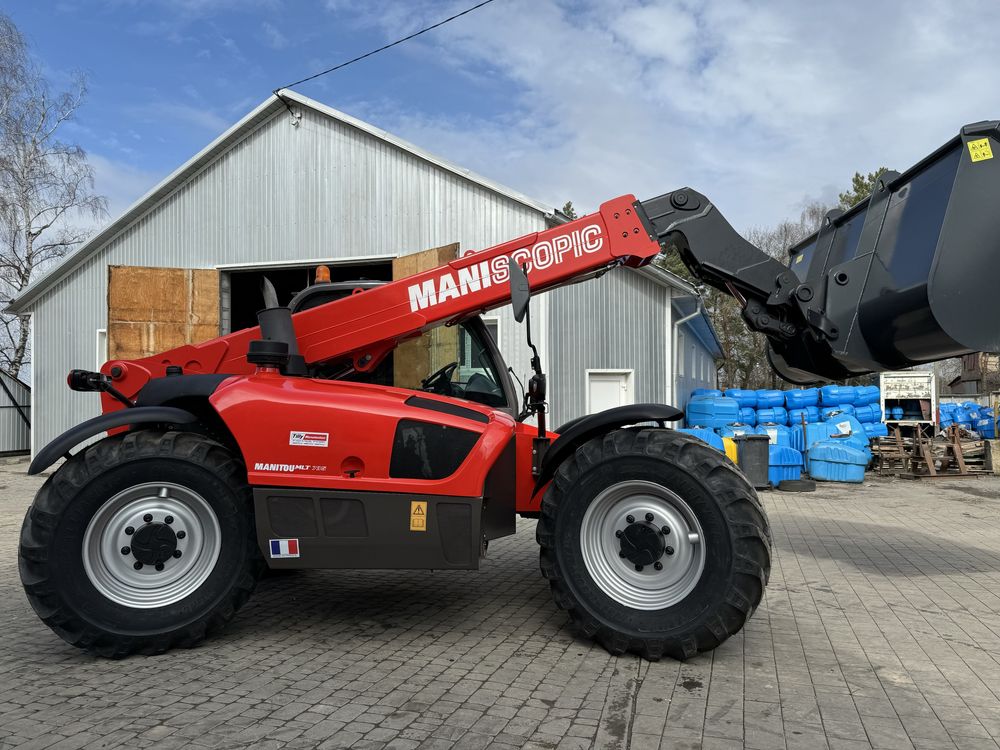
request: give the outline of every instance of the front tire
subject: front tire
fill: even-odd
[[[761,600],[770,573],[770,533],[766,515],[753,488],[726,457],[695,438],[668,429],[619,429],[585,443],[561,465],[543,500],[537,532],[543,575],[549,580],[557,606],[566,609],[584,634],[595,639],[614,655],[630,651],[654,660],[666,655],[682,660],[716,647],[743,627]]]
[[[159,654],[173,647],[189,647],[222,627],[249,597],[264,565],[255,539],[251,499],[242,463],[217,442],[193,433],[143,430],[105,438],[71,457],[46,481],[26,514],[21,533],[18,568],[29,601],[42,620],[67,642],[101,656],[120,658],[134,653]]]

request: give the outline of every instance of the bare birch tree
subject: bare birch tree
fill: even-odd
[[[86,81],[79,75],[67,91],[53,95],[45,78],[30,57],[25,40],[9,17],[0,13],[0,299],[4,304],[21,292],[41,271],[85,240],[88,230],[78,223],[89,218],[91,222],[106,215],[106,200],[94,193],[93,172],[81,147],[59,139],[60,128],[75,115],[86,95]],[[15,378],[29,361],[29,317],[0,315],[0,367]]]

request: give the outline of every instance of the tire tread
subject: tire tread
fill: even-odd
[[[162,634],[135,636],[108,633],[76,615],[49,579],[48,546],[59,518],[83,487],[100,474],[132,461],[149,458],[173,458],[193,463],[209,471],[232,488],[249,513],[253,504],[242,465],[220,444],[199,434],[173,431],[139,430],[106,438],[85,448],[67,460],[46,480],[25,516],[19,539],[19,573],[29,602],[40,618],[68,643],[103,657],[121,658],[134,654],[159,654],[176,647],[189,648],[223,627],[249,598],[265,565],[259,553],[252,523],[248,524],[250,532],[248,569],[239,576],[217,607],[183,627]]]
[[[761,602],[769,578],[771,558],[771,535],[766,513],[756,493],[745,478],[725,456],[692,436],[666,429],[626,429],[617,429],[584,443],[558,469],[543,499],[536,534],[540,549],[540,569],[549,582],[556,604],[567,611],[582,633],[594,639],[614,656],[630,652],[655,661],[666,655],[682,661],[712,649],[741,630]],[[678,637],[633,637],[610,626],[592,614],[567,584],[556,553],[556,519],[561,505],[581,474],[605,460],[627,455],[643,455],[682,467],[709,488],[716,498],[728,525],[733,546],[733,571],[716,615],[705,619],[694,632]]]

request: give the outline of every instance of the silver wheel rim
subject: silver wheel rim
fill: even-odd
[[[700,580],[705,565],[705,547],[702,527],[690,506],[674,492],[654,482],[634,480],[612,485],[603,491],[591,502],[584,515],[580,533],[581,549],[585,565],[592,579],[604,593],[620,604],[639,610],[659,610],[675,605],[687,597]],[[626,520],[629,516],[656,529],[669,528],[666,534],[659,532],[665,545],[673,549],[673,554],[665,554],[657,561],[662,565],[659,571],[651,564],[638,571],[633,562],[621,556],[621,543],[616,533],[630,525]],[[651,514],[653,522],[646,522],[647,514]]]
[[[218,559],[221,546],[221,531],[215,512],[203,497],[189,488],[166,482],[152,482],[133,486],[118,493],[103,504],[93,516],[84,535],[82,554],[85,571],[92,584],[105,597],[124,606],[142,609],[162,607],[181,601],[199,588],[210,575]],[[151,564],[145,564],[137,570],[135,553],[125,553],[126,548],[130,549],[135,533],[147,523],[167,525],[174,533],[178,557],[172,556],[161,564],[162,570]],[[126,533],[131,527],[133,534]]]

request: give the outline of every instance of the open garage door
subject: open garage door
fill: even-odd
[[[275,285],[281,302],[285,303],[313,279],[318,261],[303,265],[294,263],[266,266],[223,267],[219,270],[129,266],[109,266],[108,294],[107,359],[132,359],[146,357],[181,345],[197,343],[256,324],[256,312],[262,307],[261,282],[264,275]],[[388,375],[398,387],[420,388],[420,379],[452,361],[460,361],[458,328],[442,326],[400,346],[387,363]],[[446,263],[458,257],[459,243],[452,244],[379,262],[345,259],[327,262],[334,281],[364,279],[384,280],[399,279]]]

